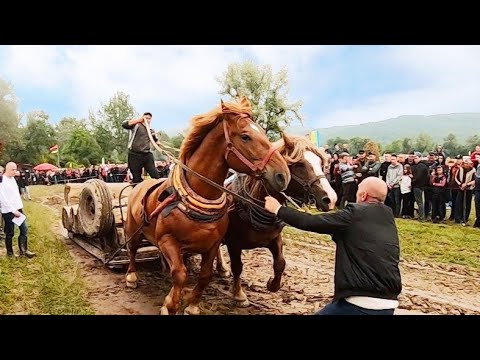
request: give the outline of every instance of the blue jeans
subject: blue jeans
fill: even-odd
[[[327,305],[322,309],[316,312],[315,315],[394,315],[394,309],[376,310],[366,309],[347,302],[346,300],[341,299]]]
[[[13,213],[2,214],[5,222],[4,233],[5,231],[5,243],[8,255],[13,255],[13,243],[14,229],[15,225],[12,221],[15,217]],[[18,245],[20,253],[26,252],[27,248],[27,240],[28,232],[27,221],[26,218],[19,228],[20,232],[18,239]],[[23,213],[20,209],[19,211]]]

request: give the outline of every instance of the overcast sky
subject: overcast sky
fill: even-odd
[[[20,112],[38,109],[46,111],[54,123],[65,116],[86,117],[89,109],[98,109],[101,102],[105,102],[118,90],[128,93],[137,112],[153,112],[153,128],[170,132],[185,128],[192,116],[209,110],[220,101],[219,88],[216,78],[225,71],[229,63],[250,59],[259,64],[271,64],[275,72],[285,66],[289,72],[290,99],[303,101],[302,113],[307,127],[326,127],[383,120],[402,115],[428,115],[459,112],[480,112],[480,46],[259,46],[97,46],[0,46],[0,76],[13,84],[16,93],[20,100]]]

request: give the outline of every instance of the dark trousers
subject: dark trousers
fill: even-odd
[[[389,189],[388,196],[390,199],[390,206],[392,209],[394,216],[395,217],[399,217],[400,213],[401,205],[401,196],[400,187]]]
[[[340,207],[343,208],[345,207],[345,203],[348,201],[349,202],[355,202],[356,200],[356,185],[354,181],[346,183],[342,183],[343,189],[343,193],[341,198]]]
[[[145,169],[152,179],[153,178],[157,179],[161,177],[160,176],[156,167],[153,155],[151,152],[145,153],[138,153],[130,151],[128,153],[128,166],[132,174],[133,178],[133,183],[139,183],[143,181],[142,176],[141,178],[143,168]]]
[[[476,220],[474,226],[476,227],[480,227],[480,190],[475,190],[475,202]]]
[[[8,255],[13,255],[13,243],[14,229],[15,225],[12,220],[15,218],[14,214],[10,212],[11,213],[2,214],[5,223],[4,227],[5,237],[5,242]],[[26,218],[19,228],[20,232],[18,239],[18,245],[20,253],[24,253],[27,249],[27,242],[28,232],[27,221]],[[24,211],[18,210],[22,213]]]
[[[413,188],[414,198],[418,206],[419,219],[424,219],[425,215],[424,211],[423,196],[423,188]]]
[[[402,194],[401,193],[402,205],[401,215],[404,216],[414,217],[414,199],[413,192],[411,192]]]
[[[424,216],[427,217],[430,215],[432,206],[432,197],[433,193],[432,190],[434,190],[430,187],[425,187],[424,192],[424,198],[425,196],[424,205]]]
[[[458,222],[462,221],[467,223],[470,215],[473,194],[473,190],[469,190],[463,191],[459,190],[457,196],[456,202],[455,217],[455,221]]]
[[[459,190],[457,189],[452,189],[451,192],[451,200],[452,204],[451,205],[451,209],[450,220],[455,220],[456,202]]]
[[[436,190],[439,192],[434,192],[432,196],[432,220],[436,219],[441,220],[441,221],[445,219],[445,190]]]
[[[378,310],[372,310],[363,308],[350,303],[343,299],[328,304],[322,309],[316,312],[315,315],[394,315],[394,309]]]

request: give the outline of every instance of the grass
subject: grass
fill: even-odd
[[[69,254],[65,245],[51,229],[53,223],[58,222],[58,218],[53,211],[36,202],[41,197],[52,193],[50,188],[31,186],[30,190],[34,201],[24,201],[29,231],[28,241],[29,249],[37,253],[36,258],[28,259],[23,257],[11,258],[0,256],[0,314],[90,314],[94,313],[87,301],[86,289],[78,267]],[[16,226],[14,241],[14,251],[18,253],[17,243],[18,230]]]
[[[430,263],[453,265],[461,265],[475,271],[480,271],[480,229],[472,227],[475,217],[475,209],[473,206],[469,221],[470,226],[463,227],[461,225],[450,222],[446,224],[434,224],[430,222],[420,222],[416,220],[412,220],[396,219],[400,239],[401,253],[401,257],[408,261],[424,261]],[[294,244],[296,239],[300,239],[307,242],[334,246],[330,236],[307,233],[287,226],[284,231],[286,244]],[[447,217],[450,215],[447,210]]]

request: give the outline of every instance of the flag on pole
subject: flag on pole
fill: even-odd
[[[312,143],[318,147],[322,146],[321,145],[320,136],[319,130],[314,130],[310,132],[310,139]]]
[[[51,153],[57,153],[59,149],[59,148],[58,144],[57,144],[53,146],[49,149]]]

